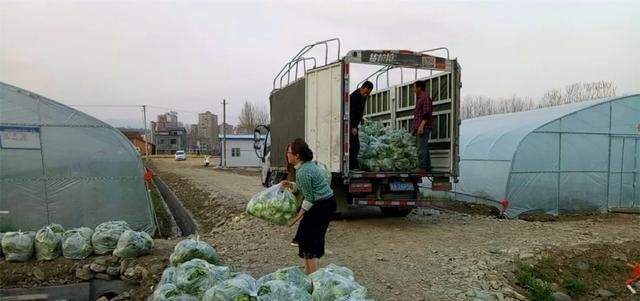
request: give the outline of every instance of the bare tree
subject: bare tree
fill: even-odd
[[[248,134],[253,133],[254,129],[259,125],[269,123],[269,115],[267,111],[265,106],[262,106],[246,101],[245,102],[241,111],[237,128],[239,134]]]
[[[575,83],[564,87],[564,89],[554,89],[546,91],[542,99],[537,103],[528,97],[521,97],[514,95],[507,98],[495,99],[483,96],[474,95],[465,97],[462,101],[461,106],[461,119],[473,118],[482,116],[531,110],[537,108],[561,105],[588,100],[608,97],[612,97],[616,95],[616,89],[612,82],[599,81],[588,83]]]
[[[546,91],[542,99],[538,105],[538,107],[546,107],[572,103],[589,100],[616,96],[616,88],[612,82],[598,81],[597,82],[583,83],[576,83],[565,86],[564,90],[560,89],[555,89]]]
[[[461,106],[461,118],[464,119],[496,114],[516,112],[530,110],[536,107],[531,98],[525,98],[514,95],[512,97],[499,99],[497,100],[482,96],[468,96],[463,99]]]

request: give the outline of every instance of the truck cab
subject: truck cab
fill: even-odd
[[[263,185],[268,186],[287,178],[289,170],[286,160],[286,145],[296,138],[303,138],[314,152],[314,159],[327,165],[332,174],[332,186],[338,201],[338,211],[342,212],[354,207],[380,207],[385,215],[404,216],[414,208],[430,202],[420,196],[420,183],[424,180],[431,181],[433,190],[448,190],[458,175],[458,145],[461,73],[457,59],[450,59],[447,48],[438,48],[422,51],[394,50],[351,50],[344,56],[340,57],[340,42],[337,38],[306,45],[282,68],[273,80],[273,89],[270,95],[270,125],[259,126],[256,130],[255,148],[263,162]],[[351,91],[350,81],[360,84],[366,80],[375,81],[375,86],[366,103],[364,116],[370,120],[381,122],[386,126],[409,131],[412,127],[415,96],[414,84],[416,80],[427,80],[427,89],[433,101],[433,125],[430,135],[429,144],[432,166],[431,172],[417,172],[413,170],[392,170],[372,171],[352,170],[349,165],[349,98]],[[326,48],[337,47],[337,57],[330,63],[327,50],[323,64],[317,65],[318,58],[309,56],[309,51],[318,46]],[[390,85],[389,72],[401,68],[416,70],[414,78]],[[357,79],[352,77],[351,68],[357,65],[371,65],[380,67],[368,76]],[[380,88],[378,79],[386,75],[387,86]],[[446,57],[431,55],[435,51],[446,52]],[[418,77],[418,70],[430,72],[425,76]],[[309,61],[315,62],[309,69],[305,64]],[[298,68],[302,65],[302,75],[298,76]]]

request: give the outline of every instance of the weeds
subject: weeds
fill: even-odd
[[[588,288],[587,284],[580,280],[576,278],[572,277],[565,280],[564,279],[563,286],[565,290],[566,290],[568,294],[574,297],[577,297],[583,295],[587,292]]]

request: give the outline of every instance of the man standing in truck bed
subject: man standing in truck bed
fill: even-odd
[[[360,88],[356,89],[350,96],[350,107],[349,109],[350,125],[349,160],[350,170],[359,169],[359,165],[357,160],[360,148],[359,135],[358,130],[359,132],[358,126],[362,123],[363,117],[363,113],[366,103],[367,97],[373,89],[373,83],[369,81],[365,81]]]
[[[425,92],[426,88],[426,81],[415,81],[416,105],[414,113],[414,120],[412,133],[418,137],[418,171],[422,172],[427,171],[431,171],[430,155],[428,145],[428,140],[430,135],[430,131],[432,123],[432,101],[428,94]]]

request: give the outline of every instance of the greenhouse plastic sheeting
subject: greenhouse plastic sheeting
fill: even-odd
[[[505,214],[512,217],[529,212],[555,214],[582,212],[604,212],[613,208],[640,208],[640,94],[581,102],[523,112],[488,116],[462,121],[460,137],[461,160],[459,182],[455,187],[458,199],[498,205],[500,200],[509,199],[510,207]]]
[[[116,129],[86,114],[35,94],[0,82],[0,211],[9,211],[0,215],[0,232],[16,230],[36,230],[49,223],[58,223],[67,228],[86,226],[92,228],[102,222],[112,220],[125,220],[136,230],[151,233],[155,232],[153,208],[143,178],[144,168],[140,156],[128,140]]]

